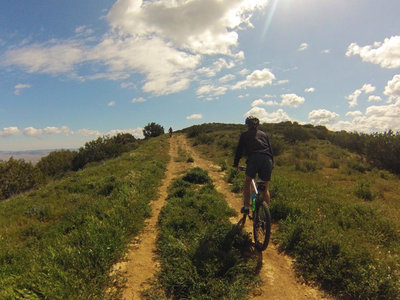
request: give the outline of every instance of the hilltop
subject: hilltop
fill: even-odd
[[[121,292],[122,274],[110,272],[114,264],[127,253],[133,240],[140,244],[138,237],[152,213],[151,202],[157,198],[161,181],[167,174],[166,163],[172,159],[180,162],[188,171],[196,161],[204,160],[202,167],[206,173],[214,165],[213,174],[220,174],[218,180],[226,179],[226,186],[240,198],[243,175],[231,168],[234,150],[240,133],[246,129],[244,125],[215,123],[192,126],[179,132],[202,158],[195,155],[182,146],[175,145],[178,156],[173,158],[169,152],[170,139],[165,135],[138,141],[127,136],[117,139],[104,138],[89,143],[78,152],[79,156],[71,152],[58,152],[43,158],[42,169],[48,171],[45,182],[20,195],[12,194],[8,201],[0,202],[0,262],[0,285],[6,287],[0,293],[0,298],[30,297],[101,298],[115,299]],[[399,298],[400,226],[399,178],[396,172],[396,159],[390,151],[397,153],[398,134],[393,132],[371,135],[342,132],[332,132],[323,127],[286,122],[278,124],[264,124],[260,127],[270,135],[275,157],[275,168],[270,186],[272,199],[271,210],[277,229],[273,234],[273,247],[292,257],[298,280],[315,285],[337,298],[348,297],[355,299],[379,298],[394,299]],[[172,297],[177,290],[169,289],[185,278],[198,278],[198,272],[208,273],[205,283],[214,286],[218,270],[212,271],[204,260],[220,257],[219,240],[231,231],[225,222],[218,234],[213,232],[215,213],[232,217],[232,212],[222,206],[225,201],[212,190],[212,186],[192,186],[178,178],[169,189],[174,205],[182,202],[195,204],[198,198],[220,199],[217,206],[199,205],[200,217],[191,217],[187,213],[169,215],[167,210],[160,215],[173,226],[167,229],[165,244],[174,236],[172,245],[164,244],[157,250],[160,256],[165,251],[185,254],[185,263],[192,268],[190,273],[176,273],[173,262],[159,261],[160,271],[147,295],[151,295],[160,290]],[[220,266],[226,273],[230,267],[235,274],[242,274],[240,262],[249,258],[237,256],[238,250],[231,248],[228,256],[240,265],[223,262]],[[216,244],[206,244],[214,250],[205,256],[193,256],[206,236]],[[191,233],[187,230],[203,218],[212,222]],[[240,277],[223,278],[228,290],[233,281],[238,288],[242,285]],[[250,267],[246,270],[266,283],[270,280]],[[190,235],[190,242],[177,240],[180,233],[179,228]],[[194,285],[189,284],[179,291],[196,294]],[[20,162],[12,161],[1,167],[27,167]],[[119,142],[124,146],[124,151],[115,153]],[[238,237],[243,247],[247,247],[244,237]],[[65,163],[74,159],[76,168]],[[385,169],[388,157],[393,162]],[[58,173],[52,166],[63,167]],[[237,295],[247,293],[240,288]],[[182,278],[172,274],[185,274]]]

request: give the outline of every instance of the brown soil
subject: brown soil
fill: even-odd
[[[224,174],[221,172],[219,167],[214,165],[209,161],[201,157],[189,144],[185,137],[180,135],[174,135],[170,140],[170,148],[169,153],[171,158],[167,167],[166,175],[159,190],[159,199],[151,203],[153,215],[147,222],[144,232],[131,245],[131,250],[128,254],[126,260],[116,265],[114,269],[118,269],[124,272],[127,282],[123,294],[123,300],[140,299],[140,292],[146,288],[159,267],[156,256],[154,252],[156,248],[157,224],[159,213],[165,202],[167,195],[167,189],[173,179],[178,176],[188,168],[198,166],[208,171],[218,191],[224,195],[229,205],[236,210],[239,211],[242,205],[242,201],[241,196],[230,192],[230,188],[223,178]],[[253,296],[250,299],[301,299],[330,299],[323,292],[299,282],[295,275],[293,268],[293,261],[290,257],[278,252],[276,245],[270,242],[269,246],[260,256],[261,269],[259,274],[264,284],[261,289],[261,295]],[[184,149],[190,156],[194,158],[194,163],[190,164],[186,162],[178,162],[176,158],[178,157],[178,148]],[[250,222],[246,222],[245,230],[251,232]],[[239,223],[240,216],[230,219],[234,223]]]

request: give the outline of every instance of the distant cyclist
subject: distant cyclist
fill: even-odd
[[[172,137],[172,133],[173,133],[172,127],[170,127],[169,130],[169,137]]]
[[[262,180],[265,187],[263,191],[260,191],[265,202],[269,205],[270,203],[270,195],[268,187],[268,184],[271,179],[271,177],[273,166],[273,154],[269,139],[269,137],[262,131],[258,129],[259,123],[259,119],[253,116],[249,116],[245,122],[249,130],[241,134],[237,147],[234,160],[233,167],[237,168],[239,166],[239,162],[243,154],[247,156],[246,167],[246,176],[244,184],[243,196],[244,204],[243,208],[241,209],[241,213],[249,213],[250,199],[250,189],[251,181],[258,174],[259,179]]]

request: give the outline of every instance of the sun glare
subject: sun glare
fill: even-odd
[[[267,7],[267,15],[264,24],[262,34],[262,39],[264,38],[269,28],[272,21],[273,17],[275,11],[279,0],[271,0]]]

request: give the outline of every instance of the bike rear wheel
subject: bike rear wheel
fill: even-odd
[[[268,245],[270,237],[271,231],[271,217],[269,209],[267,205],[264,201],[257,199],[254,213],[253,218],[253,231],[255,243],[255,247],[260,251],[262,251],[266,249]]]

